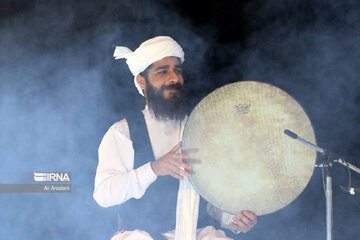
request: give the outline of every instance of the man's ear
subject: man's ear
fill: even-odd
[[[140,87],[141,89],[145,90],[146,86],[146,83],[144,78],[139,74],[136,76],[136,81]]]

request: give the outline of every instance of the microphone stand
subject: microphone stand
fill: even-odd
[[[337,162],[360,174],[360,169],[342,159],[335,154],[307,141],[288,129],[283,132],[290,137],[299,141],[320,153],[326,156],[326,158],[323,163],[315,164],[315,167],[322,167],[323,169],[326,181],[325,182],[325,186],[326,208],[326,240],[333,240],[333,213],[332,190],[332,180],[331,169],[334,162]]]

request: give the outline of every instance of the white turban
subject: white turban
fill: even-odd
[[[166,36],[159,36],[148,40],[144,42],[133,52],[129,48],[121,46],[116,46],[115,50],[113,55],[116,60],[123,58],[127,59],[126,63],[127,63],[131,72],[134,76],[134,83],[140,94],[143,95],[143,91],[142,90],[136,81],[136,76],[140,73],[144,71],[147,67],[153,63],[166,57],[172,56],[180,58],[182,64],[184,61],[184,53],[180,45],[174,40],[170,37]]]

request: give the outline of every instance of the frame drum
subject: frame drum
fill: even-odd
[[[292,97],[282,90],[269,84],[252,81],[244,81],[229,84],[217,89],[201,100],[193,110],[186,123],[182,138],[182,150],[191,157],[187,160],[183,160],[193,165],[193,171],[190,181],[201,196],[215,206],[228,213],[235,214],[243,210],[250,210],[259,216],[274,212],[286,206],[299,196],[308,183],[312,175],[316,158],[316,151],[290,138],[284,134],[284,130],[289,129],[315,144],[315,135],[310,121],[303,109]]]

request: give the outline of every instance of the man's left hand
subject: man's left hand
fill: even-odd
[[[233,217],[233,221],[229,224],[237,230],[244,233],[248,232],[251,229],[256,225],[257,221],[257,216],[253,213],[249,211],[243,211],[238,213]]]

